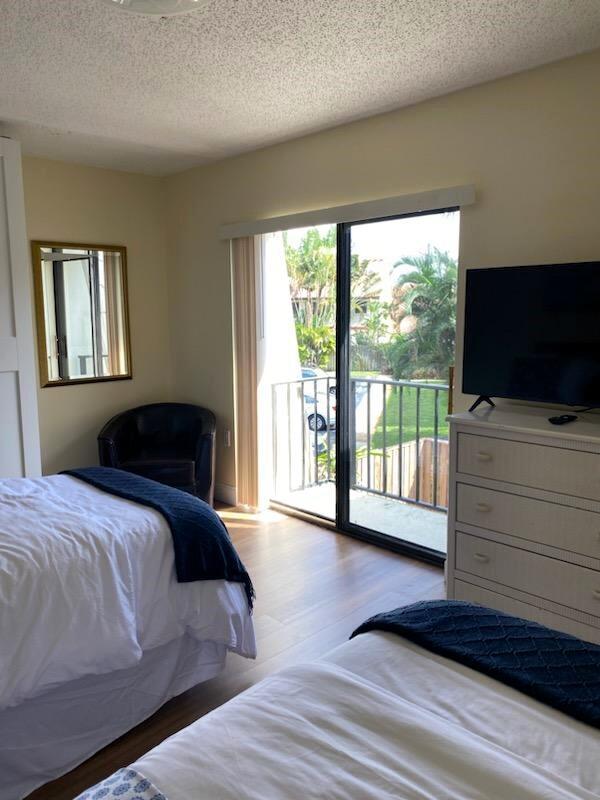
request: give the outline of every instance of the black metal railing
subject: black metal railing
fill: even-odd
[[[446,421],[448,386],[442,383],[355,377],[351,379],[350,386],[352,453],[351,488],[440,510],[447,509],[448,473],[448,431]],[[275,500],[279,491],[289,493],[335,481],[335,443],[337,414],[336,377],[325,376],[272,384],[273,483]]]
[[[373,378],[352,378],[352,393],[355,412],[350,416],[354,427],[352,435],[354,459],[352,488],[387,497],[443,510],[447,508],[448,455],[448,428],[445,420],[448,400],[448,386],[443,383]],[[360,394],[366,410],[361,432],[356,429],[359,414]],[[375,404],[378,417],[374,419],[373,410]]]

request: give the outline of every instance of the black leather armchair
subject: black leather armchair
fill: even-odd
[[[98,436],[100,464],[128,471],[189,492],[212,505],[214,493],[215,435],[216,423],[214,414],[210,411],[194,405],[178,403],[158,403],[138,407],[118,414],[107,423]]]

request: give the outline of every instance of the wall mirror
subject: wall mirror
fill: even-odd
[[[122,247],[55,243],[32,242],[32,251],[41,382],[45,386],[131,378],[131,355],[128,316],[126,271],[126,249]]]

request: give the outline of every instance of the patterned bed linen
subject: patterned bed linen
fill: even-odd
[[[77,796],[76,800],[167,800],[166,796],[162,793],[145,777],[137,771],[130,768],[122,768],[101,782]]]

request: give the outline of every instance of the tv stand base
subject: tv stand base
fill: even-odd
[[[473,412],[480,404],[484,403],[488,403],[491,407],[495,407],[495,404],[490,397],[481,395],[478,398],[471,406],[468,410],[469,412]]]

